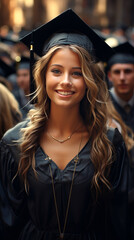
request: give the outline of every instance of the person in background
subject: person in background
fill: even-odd
[[[109,98],[107,102],[108,116],[108,126],[115,128],[118,128],[119,131],[122,135],[126,145],[128,152],[132,150],[134,147],[134,133],[130,127],[128,127],[122,119],[120,115],[117,111],[111,99],[110,95],[109,93]],[[102,79],[104,74],[105,77],[105,80],[107,85],[108,91],[110,90],[108,82],[106,80],[106,75],[104,66],[102,62],[97,62],[98,66],[101,68],[102,72],[103,75],[101,77]]]
[[[0,60],[0,76],[7,78],[8,77],[13,74],[15,74],[15,68],[14,68],[5,62],[1,59]]]
[[[12,53],[11,49],[7,44],[0,42],[0,59],[4,61],[4,62],[12,67],[13,67],[14,59],[12,57]]]
[[[23,90],[26,97],[28,100],[28,96],[30,93],[30,59],[26,57],[22,57],[20,62],[18,63],[17,72],[16,70],[17,78],[17,83],[19,87]]]
[[[20,112],[18,103],[12,93],[8,90],[6,86],[4,86],[1,82],[0,84],[0,139],[1,139],[6,131],[14,126],[18,123],[21,122],[22,118],[21,112]]]
[[[127,240],[127,211],[128,207],[127,202],[128,195],[127,190],[127,170],[128,158],[125,144],[122,136],[117,129],[111,128],[107,125],[108,117],[108,112],[107,108],[108,94],[107,88],[101,70],[96,63],[98,59],[106,61],[112,53],[112,49],[77,15],[70,9],[69,9],[21,40],[28,46],[33,35],[35,53],[42,57],[37,62],[34,69],[34,77],[37,89],[34,96],[37,100],[35,108],[30,110],[29,114],[27,119],[10,130],[5,134],[0,143],[0,179],[4,195],[0,195],[0,199],[2,203],[4,202],[4,196],[7,200],[7,204],[0,205],[1,219],[3,229],[2,233],[6,240],[13,238],[15,240],[19,239],[24,240],[54,240],[58,239],[75,240]]]
[[[123,25],[119,24],[121,25],[119,25],[114,29],[112,33],[113,37],[117,38],[117,40],[118,40],[120,44],[124,43],[128,40],[127,37],[127,26]]]
[[[22,117],[23,119],[26,118],[28,111],[33,107],[29,102],[28,104],[28,100],[25,95],[23,89],[18,86],[16,76],[16,69],[8,64],[2,60],[0,58],[0,76],[6,79],[7,84],[11,86],[11,91],[14,96],[19,104],[19,108],[22,114]]]
[[[126,42],[127,43],[122,44],[117,47],[114,48],[115,52],[115,54],[109,59],[107,69],[108,67],[108,72],[107,74],[108,78],[112,83],[112,87],[110,90],[110,96],[115,108],[120,115],[125,124],[134,132],[134,48],[130,43]],[[133,159],[134,159],[134,154],[132,150],[131,157]]]
[[[127,129],[130,139],[131,137],[133,142],[134,138],[133,136],[134,132],[134,48],[130,43],[126,42],[126,43],[120,45],[114,48],[116,52],[109,60],[108,63],[108,77],[110,81],[111,81],[113,86],[110,90],[110,96],[114,106],[116,110],[119,114],[123,121],[131,130]],[[129,220],[130,220],[129,224],[130,228],[128,240],[129,238],[130,240],[134,239],[134,205],[134,146],[132,146],[129,150],[129,180],[128,184],[129,188]]]
[[[134,132],[134,47],[130,45],[131,44],[127,42],[123,44],[122,44],[117,47],[114,48],[115,52],[115,54],[109,59],[108,64],[108,78],[112,83],[113,87],[110,90],[110,95],[114,105],[117,111],[127,126],[131,128]]]
[[[18,64],[16,71],[16,83],[17,83],[16,87],[20,89],[20,93],[18,97],[19,105],[20,105],[20,109],[22,113],[23,117],[23,119],[25,119],[30,109],[34,107],[32,106],[34,105],[30,104],[30,96],[29,98],[30,92],[30,59],[27,57],[23,57],[25,56],[21,57],[21,61]],[[12,81],[11,77],[10,80],[11,81]]]
[[[134,47],[134,27],[130,27],[128,30],[128,40],[130,44]]]

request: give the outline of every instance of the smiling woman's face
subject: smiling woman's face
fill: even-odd
[[[69,48],[65,47],[65,48],[57,50],[51,59],[48,65],[46,73],[46,89],[48,96],[49,97],[51,101],[51,105],[58,105],[62,107],[79,107],[79,105],[85,94],[86,86],[82,73],[81,66],[79,58],[79,56],[71,50]]]

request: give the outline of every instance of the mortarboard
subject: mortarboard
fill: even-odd
[[[20,69],[29,69],[30,71],[30,58],[28,57],[22,56],[19,62],[18,63],[17,70]]]
[[[7,77],[10,75],[15,73],[15,69],[11,66],[7,64],[1,59],[0,60],[0,76]]]
[[[72,9],[69,9],[59,15],[55,18],[43,25],[37,28],[27,35],[20,39],[29,49],[31,45],[33,45],[34,51],[38,56],[41,56],[46,52],[53,46],[58,45],[62,45],[75,44],[85,48],[87,50],[92,54],[90,55],[94,55],[97,60],[103,61],[107,61],[112,54],[112,49],[104,42],[102,38],[100,38],[98,34],[85,23]]]
[[[108,68],[109,68],[114,64],[119,63],[123,63],[121,64],[125,63],[132,64],[130,63],[134,64],[134,47],[128,42],[124,42],[126,43],[123,43],[113,48],[115,52],[111,58],[109,59],[108,64]]]
[[[108,36],[108,35],[104,33],[100,30],[96,28],[93,28],[93,29],[98,36],[99,34],[99,37],[103,39],[104,42]]]

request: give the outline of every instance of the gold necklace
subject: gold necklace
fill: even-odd
[[[73,172],[71,184],[69,194],[67,206],[65,217],[64,225],[63,227],[63,231],[61,231],[61,226],[60,222],[58,209],[55,190],[54,183],[54,181],[52,173],[51,163],[49,163],[49,166],[51,178],[53,191],[54,200],[56,213],[58,225],[59,231],[59,239],[64,239],[64,237],[67,221],[69,209],[70,203],[72,192],[72,190],[74,179],[76,168],[79,158],[79,156],[78,156],[80,151],[82,140],[82,135],[81,138],[80,143],[77,155],[74,159],[74,163],[75,163],[74,167],[74,171]],[[51,158],[48,157],[48,158],[51,162]]]
[[[64,139],[63,140],[59,139],[56,138],[49,133],[48,133],[51,138],[56,141],[60,143],[63,143],[69,140],[70,138],[71,140],[71,138],[74,133],[74,131],[71,135]]]
[[[71,133],[71,135],[64,139],[58,139],[53,136],[48,132],[48,135],[54,140],[60,143],[63,143],[71,139],[72,135],[79,129],[77,129]]]

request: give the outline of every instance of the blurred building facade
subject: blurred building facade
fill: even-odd
[[[130,26],[134,27],[134,0],[125,1],[127,0],[0,0],[0,26],[4,35],[4,29],[6,32],[6,26],[7,26],[15,31],[19,31],[23,28],[24,29],[30,30],[48,21],[68,8],[71,8],[91,26],[104,27],[111,25],[115,27],[119,25],[124,25],[128,27]]]

